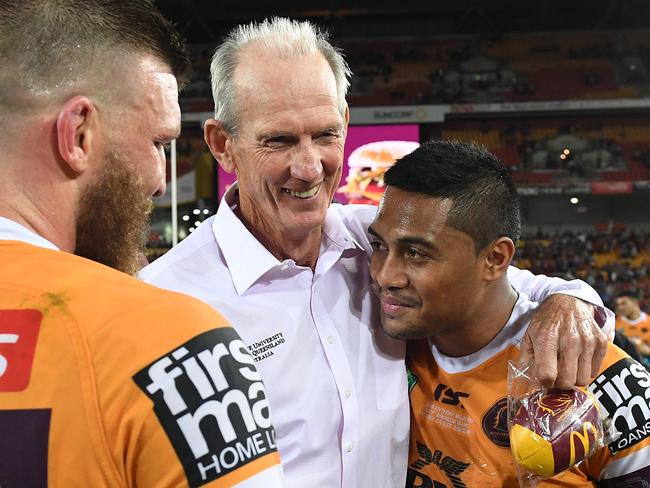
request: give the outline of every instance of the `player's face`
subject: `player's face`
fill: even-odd
[[[269,239],[304,236],[317,229],[323,224],[328,206],[340,181],[347,121],[338,109],[335,79],[330,67],[321,54],[289,59],[277,58],[270,60],[253,52],[245,53],[236,73],[238,120],[238,134],[227,142],[227,148],[234,164],[239,186],[239,200],[242,214],[252,227],[266,234]]]
[[[125,101],[116,112],[120,115],[112,117],[112,129],[109,135],[110,145],[107,150],[120,154],[124,159],[129,160],[142,179],[144,190],[148,197],[162,195],[166,185],[165,180],[166,166],[165,145],[178,136],[180,132],[180,108],[178,102],[178,86],[174,76],[165,64],[147,57],[140,60],[133,70],[129,70],[128,84],[130,89],[125,90]]]
[[[616,314],[623,316],[629,316],[633,314],[636,308],[636,304],[631,298],[626,296],[622,296],[615,299],[616,307]]]
[[[421,338],[450,333],[455,334],[467,324],[471,323],[477,287],[480,282],[480,267],[473,240],[469,235],[446,225],[447,214],[451,206],[451,200],[436,198],[388,187],[375,219],[370,228],[370,239],[373,250],[370,271],[381,305],[382,327],[391,336],[402,338]]]
[[[106,132],[106,141],[104,154],[92,181],[84,190],[80,199],[77,220],[77,236],[75,253],[133,275],[139,269],[148,226],[148,220],[152,205],[150,197],[164,193],[165,187],[165,160],[164,145],[177,136],[180,130],[180,115],[176,79],[163,64],[150,58],[143,58],[129,73],[118,104],[114,107],[106,107],[107,116],[104,120]]]

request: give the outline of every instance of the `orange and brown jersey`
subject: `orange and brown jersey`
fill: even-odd
[[[14,241],[0,240],[0,460],[0,487],[200,487],[227,487],[240,483],[245,487],[281,487],[281,473],[265,390],[251,356],[234,330],[209,306],[185,296],[152,287],[116,271],[74,255]]]
[[[640,317],[635,320],[629,320],[623,317],[616,317],[616,329],[621,331],[626,337],[643,341],[650,348],[650,316],[643,312],[641,312]]]
[[[508,361],[519,358],[518,346],[537,305],[521,295],[506,326],[485,348],[469,356],[454,358],[444,356],[427,341],[412,341],[407,347],[411,409],[411,433],[407,487],[518,487],[513,455],[510,449],[507,425],[507,381]],[[538,485],[543,486],[625,486],[634,479],[650,479],[650,379],[646,370],[613,344],[609,344],[608,351],[599,375],[589,387],[621,433],[621,437],[580,464]]]

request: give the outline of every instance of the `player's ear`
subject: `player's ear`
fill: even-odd
[[[56,123],[56,131],[58,150],[59,154],[67,167],[75,173],[82,173],[87,168],[97,126],[97,114],[94,104],[85,96],[76,96],[65,102],[58,115]]]
[[[493,281],[499,278],[505,273],[513,258],[516,250],[514,243],[510,238],[502,236],[491,242],[483,251],[485,260],[484,277],[487,281]]]
[[[232,138],[230,134],[222,123],[214,119],[209,119],[205,122],[204,129],[204,139],[214,157],[222,168],[228,173],[233,173],[236,169],[230,149],[231,144],[229,144]]]

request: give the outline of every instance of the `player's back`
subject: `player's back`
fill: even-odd
[[[160,290],[114,270],[73,255],[11,241],[0,241],[0,433],[0,487],[136,486],[202,486],[216,480],[213,486],[280,486],[280,470],[264,388],[243,343],[225,321],[207,305],[183,295]]]

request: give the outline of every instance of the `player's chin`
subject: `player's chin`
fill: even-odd
[[[382,329],[390,336],[397,339],[419,339],[426,338],[427,334],[423,331],[415,327],[410,323],[403,320],[392,317],[382,313]]]

